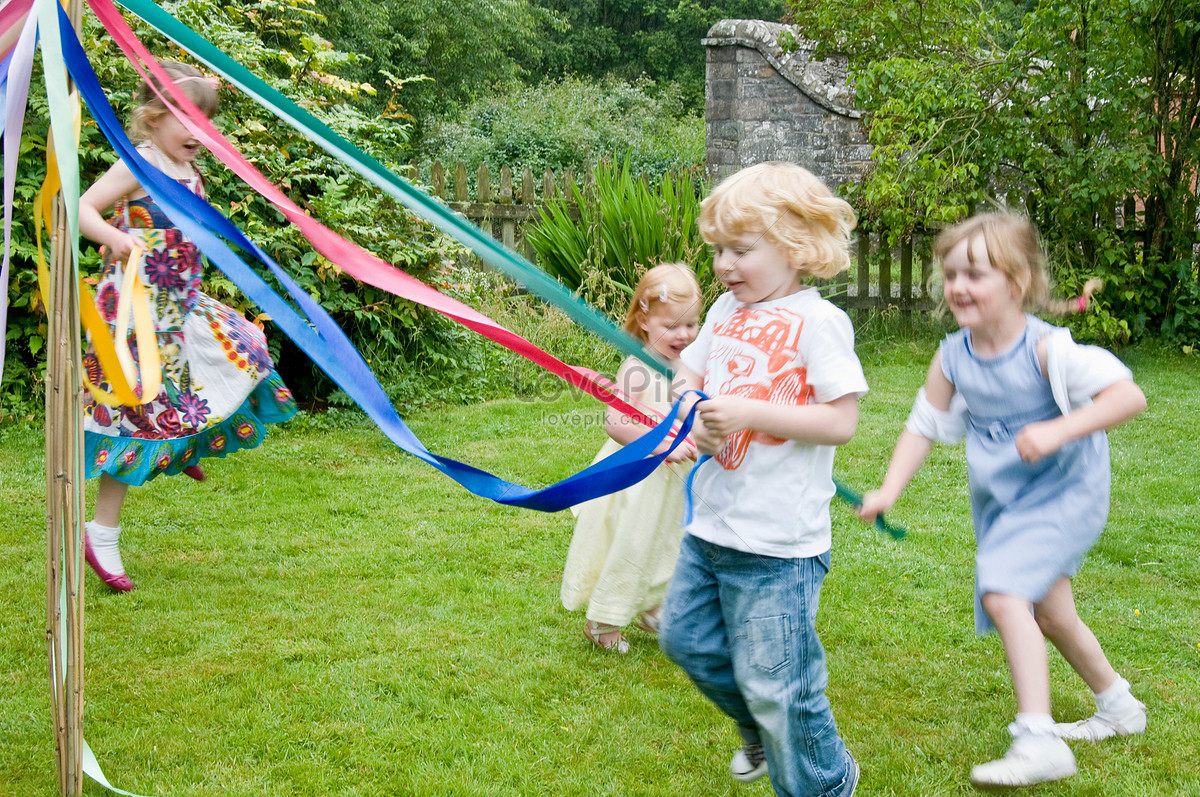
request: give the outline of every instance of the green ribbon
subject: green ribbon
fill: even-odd
[[[631,336],[617,327],[605,316],[518,254],[504,247],[489,235],[386,168],[372,157],[338,135],[309,113],[275,90],[179,21],[149,0],[117,0],[120,4],[194,56],[354,171],[390,195],[411,211],[469,248],[484,261],[525,286],[541,298],[564,311],[573,320],[625,354],[634,356],[669,378],[672,374],[670,368]]]

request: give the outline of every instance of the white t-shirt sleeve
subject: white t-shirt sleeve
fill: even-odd
[[[827,403],[851,393],[861,398],[869,389],[859,360],[854,350],[854,333],[852,324],[844,312],[833,308],[832,312],[821,320],[815,331],[815,337],[808,349],[807,378],[816,402]]]

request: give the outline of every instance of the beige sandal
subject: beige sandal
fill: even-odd
[[[629,643],[621,633],[621,626],[600,624],[589,620],[583,631],[584,636],[593,644],[607,651],[623,654],[629,653],[630,648]],[[601,638],[616,633],[616,638],[605,642]]]
[[[658,607],[656,608],[639,614],[636,618],[635,622],[638,628],[648,633],[655,634],[659,634],[660,622],[660,613]]]

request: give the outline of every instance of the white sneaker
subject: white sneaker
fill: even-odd
[[[767,774],[768,770],[763,749],[760,744],[744,744],[742,748],[735,753],[730,763],[731,776],[738,781],[747,783],[752,782]]]
[[[1099,711],[1089,718],[1071,723],[1056,723],[1055,732],[1061,739],[1088,741],[1095,742],[1115,736],[1126,736],[1144,733],[1147,723],[1146,706],[1135,699],[1127,712],[1118,716]]]
[[[1063,740],[1054,736],[1017,736],[1004,758],[974,766],[970,776],[971,784],[983,788],[1000,788],[1024,786],[1066,778],[1074,775],[1077,771],[1074,755]]]

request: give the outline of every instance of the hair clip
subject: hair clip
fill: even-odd
[[[649,313],[650,308],[648,303],[645,298],[639,299],[639,306],[643,313]]]
[[[668,290],[667,286],[665,282],[660,284],[659,294],[658,298],[661,303],[666,303],[669,301]]]

